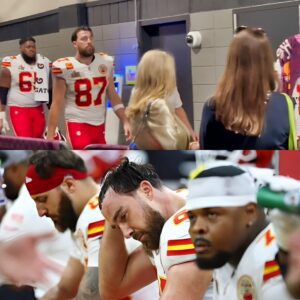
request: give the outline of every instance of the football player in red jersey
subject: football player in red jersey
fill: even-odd
[[[54,84],[54,91],[53,102],[50,111],[47,138],[51,140],[54,137],[55,129],[58,123],[60,112],[65,108],[65,117],[67,128],[67,137],[73,149],[82,149],[91,144],[105,144],[105,109],[106,111],[105,99],[107,94],[111,102],[114,111],[123,123],[126,137],[130,138],[130,127],[124,112],[124,105],[115,90],[113,76],[114,63],[112,57],[102,53],[95,53],[93,34],[91,28],[83,26],[76,29],[72,35],[71,39],[76,52],[75,57],[67,57],[56,60],[53,64]]]
[[[37,53],[36,46],[36,41],[32,36],[19,40],[20,52],[17,56],[9,56],[4,58],[2,62],[2,69],[0,77],[0,132],[6,132],[9,128],[5,114],[5,106],[9,106],[9,112],[13,130],[16,136],[42,138],[45,127],[45,119],[43,103],[49,103],[49,76],[51,64],[49,59]]]

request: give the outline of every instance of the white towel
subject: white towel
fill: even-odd
[[[45,57],[39,54],[37,54],[37,61],[35,66],[35,70],[37,77],[35,84],[34,100],[40,102],[49,102],[49,90],[48,92],[49,84],[49,67],[50,61]]]

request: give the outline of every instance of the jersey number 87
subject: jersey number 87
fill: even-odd
[[[102,104],[102,96],[107,86],[107,78],[105,77],[96,77],[91,80],[87,78],[79,79],[75,81],[74,89],[75,91],[75,102],[77,106],[85,107],[93,105],[97,106]],[[91,92],[94,84],[94,86],[100,85],[101,87],[98,94],[96,99],[94,101],[92,98],[92,94]]]

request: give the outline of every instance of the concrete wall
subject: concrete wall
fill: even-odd
[[[98,26],[92,28],[94,33],[96,51],[101,52],[105,52],[115,57],[115,73],[125,74],[124,65],[134,65],[138,63],[137,43],[136,34],[136,27],[134,22],[128,22],[126,23],[114,24]],[[53,61],[59,58],[67,56],[74,56],[75,51],[70,40],[71,34],[75,28],[61,29],[58,33],[53,33],[45,35],[35,36],[37,42],[38,52],[46,56]],[[18,54],[19,52],[18,39],[5,42],[0,42],[0,58],[9,55]],[[123,99],[126,104],[128,100],[131,90],[131,86],[124,86],[123,91]],[[59,127],[65,135],[65,125],[62,113],[60,120],[60,124]],[[10,132],[7,134],[11,135],[14,133]]]
[[[92,27],[94,33],[95,47],[97,52],[105,52],[115,57],[115,72],[124,74],[125,71],[123,65],[137,64],[137,43],[135,22],[124,22],[126,23],[112,24]],[[73,56],[75,52],[70,39],[75,27],[73,28],[68,28],[62,29],[58,32],[44,35],[35,36],[37,43],[38,51],[52,60],[67,56]],[[13,54],[18,53],[18,39],[5,42],[0,42],[0,57]]]
[[[194,116],[194,125],[196,132],[199,132],[202,111],[204,103],[214,92],[216,84],[223,73],[229,44],[232,38],[233,32],[232,9],[227,10],[222,10],[205,12],[193,13],[191,15],[191,30],[199,30],[202,34],[203,41],[201,50],[197,52],[192,51],[192,66],[193,88]]]
[[[191,60],[192,70],[194,126],[197,133],[199,130],[203,104],[214,92],[216,84],[224,70],[228,46],[232,38],[233,26],[232,9],[242,7],[279,2],[275,0],[231,0],[225,1],[213,0],[138,0],[138,21],[153,19],[160,20],[170,16],[181,15],[190,16],[190,30],[200,30],[203,36],[202,49],[198,52],[193,51]],[[35,1],[40,3],[39,12],[43,9],[53,9],[63,5],[85,3],[89,22],[95,33],[96,49],[114,55],[116,60],[116,72],[124,74],[124,65],[136,64],[138,60],[136,29],[134,19],[134,0],[121,0],[77,1],[73,0],[55,1]],[[79,6],[59,7],[57,14],[59,25],[56,33],[54,23],[52,33],[41,35],[36,35],[39,51],[53,60],[59,57],[73,55],[74,51],[70,42],[70,35],[74,28],[81,23],[80,13],[83,7]],[[0,57],[13,54],[18,52],[17,39],[0,42]],[[5,0],[4,11],[10,6],[10,10],[16,9],[17,5]],[[124,99],[127,103],[131,87],[124,86]],[[18,6],[22,1],[22,7],[26,2],[29,7],[38,11],[37,7],[33,8],[29,3],[35,2],[32,0],[18,1]],[[281,3],[289,3],[300,4],[299,0],[291,1],[285,0]],[[22,11],[22,17],[29,13],[29,9]],[[0,34],[1,32],[1,23],[4,19],[0,19]]]
[[[70,40],[70,36],[74,29],[72,27],[67,29],[63,29],[56,33],[35,36],[37,43],[37,48],[38,52],[46,56],[51,60],[55,60],[57,58],[64,56],[69,56],[74,55],[73,47]],[[3,58],[4,56],[18,54],[19,52],[19,47],[18,40],[11,40],[6,42],[0,42],[0,58]]]
[[[2,0],[1,3],[0,18],[0,22],[10,21],[16,19],[25,17],[55,9],[63,6],[85,2],[78,0],[12,0],[6,1],[8,0]]]

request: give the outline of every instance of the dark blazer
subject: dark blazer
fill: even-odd
[[[200,131],[200,143],[201,149],[222,149],[226,150],[245,149],[288,149],[288,140],[290,128],[289,124],[288,109],[287,103],[284,95],[276,92],[272,94],[267,106],[264,129],[260,137],[246,136],[226,129],[221,122],[215,119],[215,107],[213,99],[208,100],[205,104],[203,110]]]

